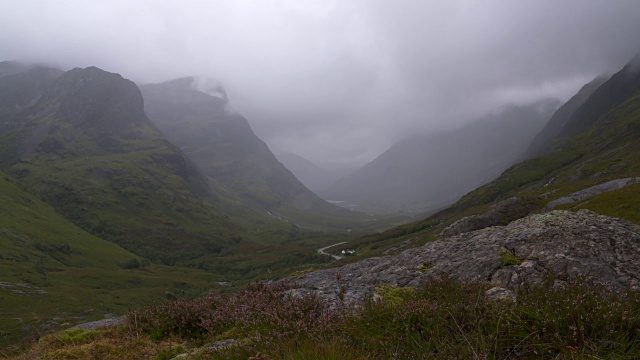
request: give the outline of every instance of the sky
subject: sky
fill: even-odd
[[[455,128],[510,104],[525,105],[549,98],[565,101],[587,82],[599,74],[616,72],[640,51],[640,0],[291,0],[172,0],[0,0],[0,59],[42,63],[63,68],[97,66],[140,83],[155,83],[185,76],[202,76],[223,82],[233,108],[245,116],[256,133],[275,152],[292,152],[320,164],[339,163],[358,166],[372,160],[395,142],[416,133],[436,132]]]

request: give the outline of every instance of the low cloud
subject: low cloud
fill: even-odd
[[[627,0],[510,1],[506,0],[433,2],[410,0],[387,1],[339,0],[186,1],[178,2],[152,0],[91,2],[80,0],[57,1],[7,0],[0,15],[0,58],[52,64],[66,69],[94,65],[143,83],[158,82],[184,76],[199,75],[217,79],[224,84],[232,106],[248,118],[256,133],[276,151],[295,152],[312,160],[363,163],[372,159],[397,140],[417,131],[426,132],[456,127],[508,103],[522,104],[546,98],[568,99],[583,84],[601,73],[611,73],[622,67],[640,48],[640,2]]]

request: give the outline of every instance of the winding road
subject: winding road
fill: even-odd
[[[318,252],[319,253],[325,255],[330,256],[337,260],[341,259],[342,257],[340,256],[327,253],[324,251],[326,250],[333,247],[347,243],[346,241],[344,242],[342,242],[330,245],[317,250]]]

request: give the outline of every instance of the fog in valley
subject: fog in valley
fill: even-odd
[[[0,0],[0,358],[295,358],[300,357],[359,358],[640,358],[640,322],[629,314],[640,309],[640,1],[636,0],[65,0]],[[575,335],[576,314],[590,313]]]

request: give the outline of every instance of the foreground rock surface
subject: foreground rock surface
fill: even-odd
[[[297,288],[291,292],[295,296],[316,293],[335,307],[347,307],[356,305],[375,293],[376,288],[383,285],[400,287],[417,286],[425,282],[431,277],[444,275],[461,280],[477,280],[490,282],[502,293],[501,298],[509,298],[510,294],[502,292],[540,283],[552,275],[558,278],[557,282],[582,277],[592,281],[604,282],[613,287],[640,290],[640,227],[624,220],[607,217],[585,210],[576,212],[558,211],[532,215],[503,226],[492,227],[444,238],[394,256],[372,258],[338,268],[312,272],[297,280]]]

